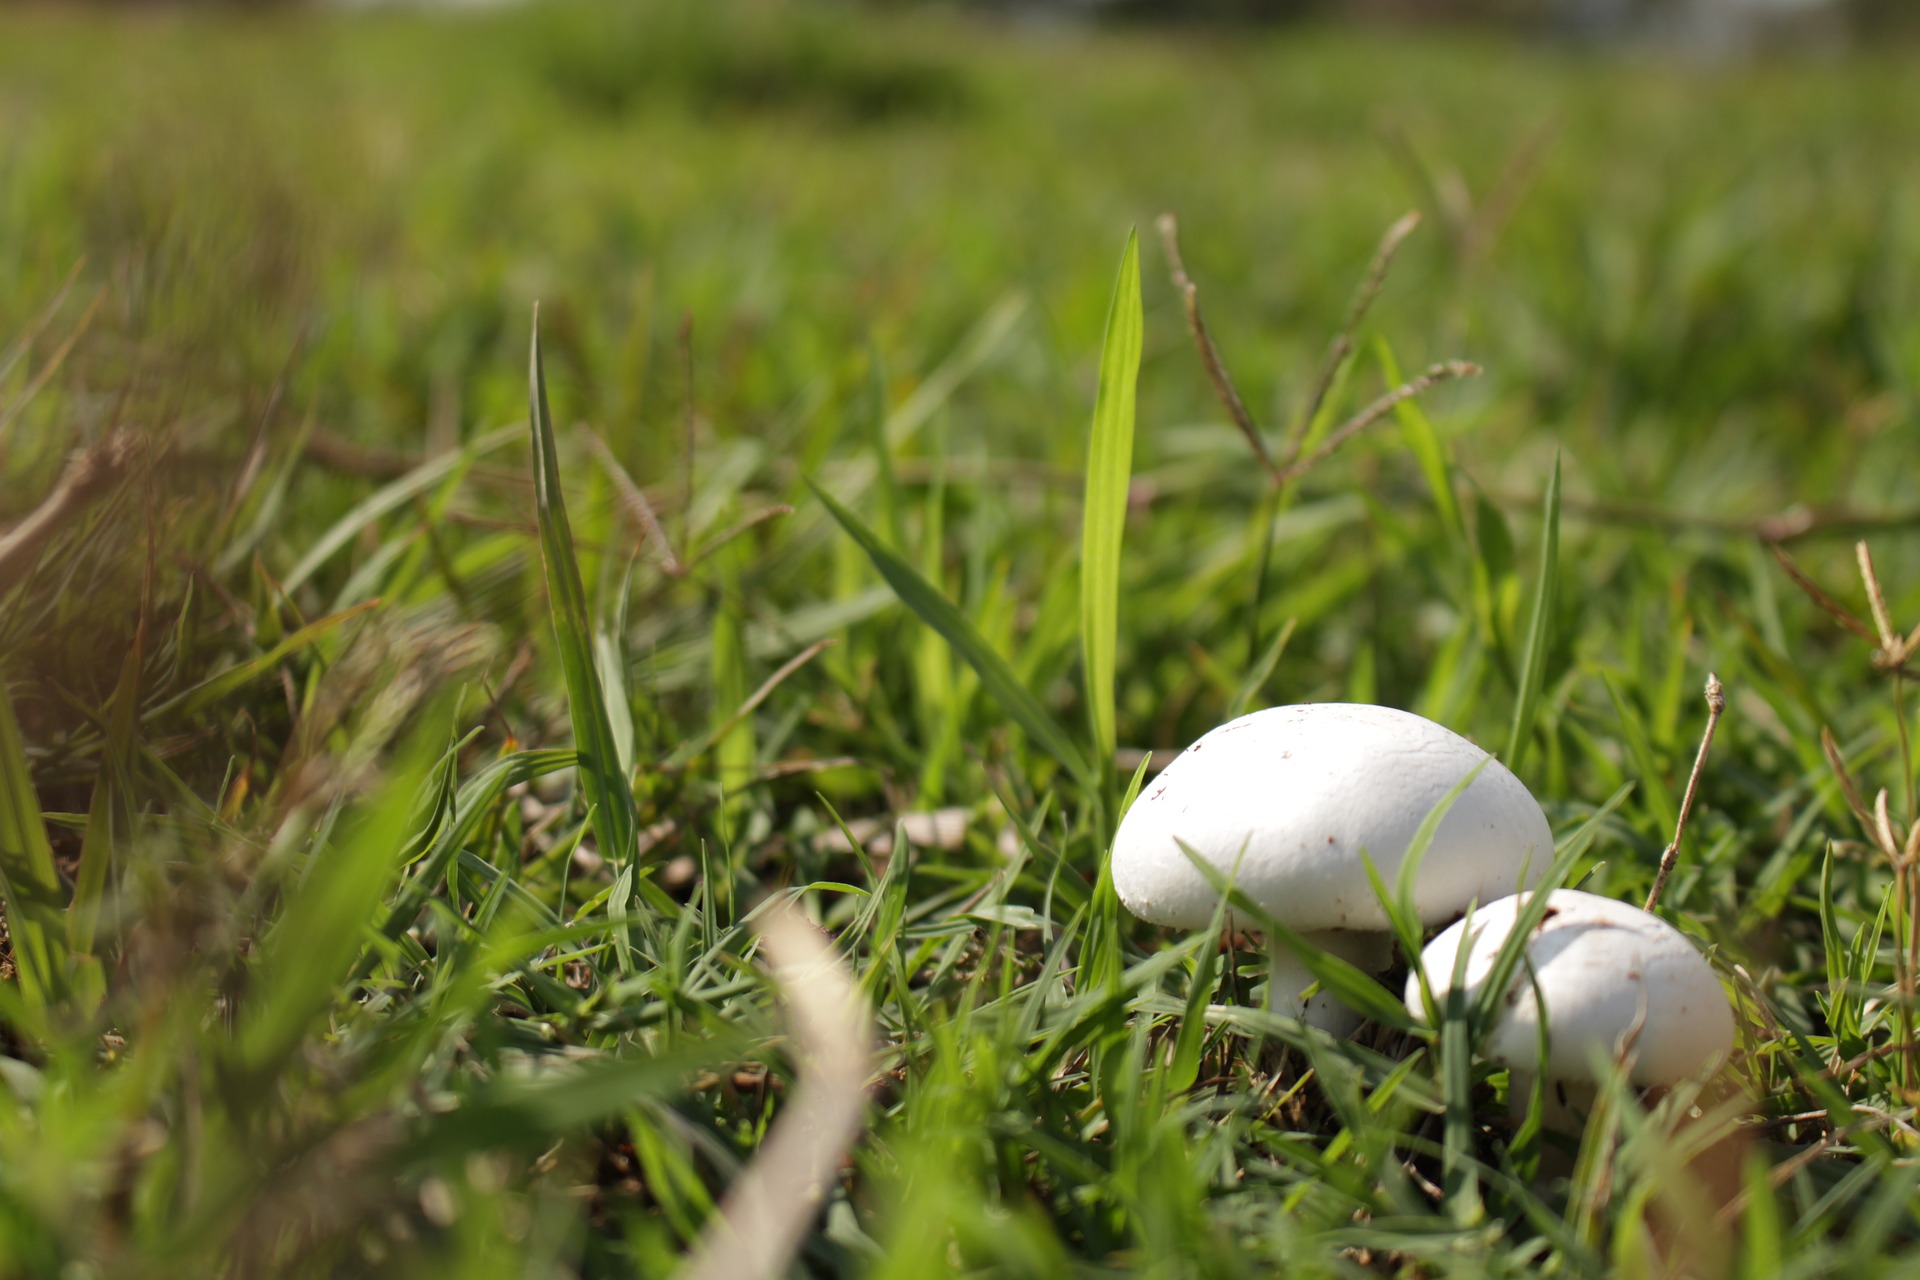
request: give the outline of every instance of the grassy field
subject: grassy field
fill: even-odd
[[[819,1205],[780,1191],[742,1219],[763,1244],[793,1215],[799,1275],[1913,1275],[1920,1236],[1920,880],[1904,629],[1919,620],[1920,50],[1870,50],[1840,62],[1710,68],[1600,59],[1465,34],[1099,32],[786,4],[684,2],[464,16],[0,11],[0,527],[23,527],[79,448],[96,464],[34,557],[0,556],[0,850],[13,976],[0,989],[0,1276],[667,1275],[781,1131]],[[1615,1089],[1576,1162],[1508,1118],[1508,1073],[1471,1055],[1479,1020],[1423,1028],[1395,1013],[1339,1042],[1266,1011],[1258,953],[1132,922],[1101,870],[1134,766],[1250,707],[1348,698],[1416,709],[1501,753],[1549,812],[1571,884],[1638,902],[1670,840],[1713,671],[1729,699],[1663,913],[1706,950],[1738,1010],[1739,1050],[1720,1079],[1645,1099]],[[1475,363],[1276,487],[1209,389],[1154,222],[1169,210],[1220,353],[1270,451],[1317,447],[1403,378],[1444,360]],[[1131,470],[1113,462],[1123,414],[1093,432],[1108,315],[1130,228],[1137,228],[1143,330]],[[783,990],[764,963],[807,960],[780,903],[825,926],[874,1019],[871,1064],[823,966]],[[1384,233],[1421,212],[1341,361],[1328,357]],[[864,1086],[863,1134],[842,1161],[831,1118]],[[1080,554],[1086,516],[1124,532],[1120,557]],[[528,414],[534,303],[550,414]],[[1885,598],[1875,606],[1854,547],[1864,537]]]

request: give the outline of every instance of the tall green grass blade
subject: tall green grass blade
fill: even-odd
[[[632,788],[619,770],[619,753],[595,663],[593,632],[565,505],[555,434],[549,410],[536,308],[530,351],[530,413],[536,505],[542,558],[549,590],[551,617],[565,680],[583,790],[594,815],[593,826],[602,856],[615,868],[631,866],[637,858],[638,819]],[[617,913],[624,913],[632,904],[614,903]]]
[[[1297,628],[1297,618],[1290,617],[1267,645],[1265,650],[1243,677],[1227,707],[1226,718],[1231,721],[1245,714],[1266,685]]]
[[[1531,616],[1520,669],[1517,700],[1503,763],[1517,774],[1533,732],[1544,675],[1557,583],[1561,471],[1557,453],[1544,501],[1543,540]]]
[[[67,948],[66,896],[57,871],[18,724],[0,674],[0,893],[4,894],[12,950],[22,996],[30,1009],[40,1011],[58,1003],[67,994],[69,959]]]
[[[964,661],[975,670],[986,690],[1029,736],[1037,747],[1057,760],[1076,780],[1091,791],[1097,787],[1097,778],[1063,729],[1019,679],[1007,661],[985,641],[969,620],[900,555],[888,547],[854,514],[809,479],[809,486],[845,531],[859,544],[899,599],[928,625],[941,634]]]
[[[1436,508],[1448,530],[1464,544],[1467,539],[1466,523],[1452,482],[1451,465],[1445,444],[1416,397],[1408,397],[1395,406],[1396,418],[1433,496]],[[1388,388],[1400,386],[1406,381],[1385,337],[1376,336],[1375,353]]]
[[[1117,742],[1114,695],[1121,554],[1131,472],[1136,410],[1136,392],[1143,328],[1137,233],[1130,231],[1108,309],[1096,401],[1087,453],[1081,548],[1081,638],[1095,771],[1104,782],[1111,779]]]

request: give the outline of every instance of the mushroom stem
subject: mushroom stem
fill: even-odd
[[[1272,948],[1270,958],[1270,978],[1274,1009],[1340,1038],[1350,1036],[1362,1023],[1362,1017],[1324,990],[1302,1000],[1302,994],[1318,981],[1313,972],[1285,947]],[[1338,957],[1374,974],[1388,968],[1392,953],[1390,936],[1384,932],[1332,931],[1300,933],[1301,938],[1324,952]]]
[[[1546,1078],[1541,1120],[1543,1133],[1563,1138],[1576,1152],[1597,1098],[1598,1086],[1585,1080]],[[1525,1120],[1536,1084],[1536,1073],[1517,1067],[1509,1067],[1508,1113],[1517,1124]],[[1554,1142],[1545,1144],[1542,1175],[1571,1173],[1574,1156],[1566,1151],[1556,1152]]]

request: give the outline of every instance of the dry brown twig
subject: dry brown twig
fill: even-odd
[[[1272,482],[1277,485],[1282,482],[1280,468],[1273,458],[1258,427],[1237,391],[1212,340],[1199,307],[1197,287],[1187,273],[1179,250],[1175,215],[1169,212],[1161,215],[1157,222],[1175,289],[1181,294],[1186,319],[1204,368],[1217,398],[1242,434]]]
[[[1455,360],[1433,365],[1416,378],[1382,395],[1330,433],[1309,456],[1290,461],[1283,472],[1282,478],[1286,483],[1296,480],[1351,439],[1389,414],[1399,405],[1441,382],[1459,378],[1476,376],[1483,371],[1471,362]]]
[[[1187,272],[1178,246],[1177,221],[1172,213],[1162,214],[1157,222],[1174,287],[1181,296],[1189,329],[1214,394],[1253,452],[1274,490],[1284,489],[1355,436],[1387,416],[1395,407],[1444,381],[1479,374],[1479,367],[1458,359],[1434,364],[1419,376],[1385,393],[1334,430],[1308,454],[1308,437],[1339,374],[1353,352],[1354,336],[1378,296],[1401,245],[1419,224],[1421,215],[1412,211],[1394,222],[1383,236],[1349,311],[1328,349],[1305,407],[1290,429],[1287,448],[1276,458],[1235,386],[1206,325],[1198,300],[1198,288]]]
[[[1353,346],[1353,336],[1384,286],[1386,276],[1403,243],[1420,224],[1422,216],[1416,211],[1410,211],[1394,222],[1383,236],[1369,265],[1368,271],[1341,327],[1330,344],[1310,396],[1292,429],[1284,465],[1290,465],[1299,459],[1307,435]]]
[[[1649,912],[1653,911],[1677,862],[1684,832],[1697,797],[1699,785],[1718,723],[1725,709],[1726,701],[1723,686],[1715,673],[1708,673],[1704,694],[1708,707],[1708,718],[1684,793],[1672,841],[1663,852],[1655,880],[1644,907]]]

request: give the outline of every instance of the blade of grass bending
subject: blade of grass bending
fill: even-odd
[[[430,813],[426,819],[435,829],[425,844],[416,837],[401,844],[400,860],[417,862],[417,869],[400,889],[379,930],[387,940],[398,939],[412,924],[466,841],[501,801],[509,787],[562,769],[577,762],[575,751],[553,749],[515,753],[490,763],[458,790],[449,818]],[[367,954],[354,976],[363,979],[376,963],[374,953]],[[414,821],[421,820],[416,804]]]
[[[1531,737],[1542,685],[1557,579],[1561,473],[1560,461],[1557,453],[1544,500],[1543,542],[1532,611],[1520,672],[1518,695],[1504,762],[1517,773]]]
[[[1086,941],[1077,965],[1076,990],[1088,992],[1116,989],[1125,968],[1120,901],[1112,876],[1112,849],[1110,840],[1102,846],[1100,867],[1090,896]],[[1150,764],[1150,758],[1142,758],[1115,813],[1122,816],[1137,798]]]
[[[1234,720],[1244,715],[1265,686],[1297,627],[1298,617],[1290,617],[1268,645],[1265,651],[1249,670],[1236,690],[1227,710],[1226,720]]]
[[[379,518],[397,510],[450,475],[471,465],[479,456],[507,444],[518,434],[518,426],[494,431],[461,448],[426,461],[365,499],[334,524],[300,561],[281,583],[284,591],[291,595],[334,555],[350,543],[361,530]]]
[[[1141,354],[1143,329],[1137,233],[1129,232],[1108,310],[1086,468],[1081,549],[1081,634],[1085,685],[1094,745],[1093,763],[1104,793],[1111,785],[1116,742],[1114,697],[1120,564],[1131,471],[1136,411],[1136,387]]]
[[[1413,968],[1421,988],[1423,1006],[1431,1020],[1437,1008],[1422,965],[1417,960],[1421,953],[1424,926],[1414,899],[1419,868],[1441,823],[1454,804],[1478,777],[1488,761],[1484,760],[1432,806],[1409,841],[1397,871],[1395,885],[1389,890],[1368,850],[1360,849],[1361,861],[1377,901],[1390,923],[1390,929]]]
[[[550,1072],[483,1086],[459,1107],[435,1115],[405,1147],[406,1160],[420,1165],[500,1147],[521,1148],[548,1145],[557,1137],[606,1118],[644,1099],[672,1097],[684,1091],[694,1071],[729,1059],[743,1048],[741,1037],[723,1031],[678,1050],[646,1058],[597,1060],[577,1069]]]
[[[1438,1026],[1442,1092],[1445,1109],[1443,1123],[1443,1182],[1447,1204],[1457,1227],[1471,1227],[1484,1216],[1474,1155],[1473,1056],[1475,1037],[1466,985],[1466,972],[1473,948],[1470,944],[1457,947]],[[1470,904],[1462,926],[1466,938],[1474,936],[1474,907]]]
[[[530,417],[537,516],[553,626],[568,693],[569,711],[579,757],[579,771],[588,804],[595,810],[594,829],[602,854],[614,868],[632,866],[637,859],[638,818],[632,790],[618,768],[618,751],[596,667],[591,623],[565,506],[556,441],[549,411],[536,307],[530,351]],[[618,912],[626,912],[633,903],[615,903]],[[630,962],[623,951],[622,966]]]
[[[65,995],[67,965],[65,901],[20,732],[3,680],[0,676],[0,894],[4,894],[11,946],[23,1000],[36,1012],[58,1002]]]
[[[1231,885],[1221,872],[1184,842],[1176,842],[1186,857],[1217,892],[1228,898],[1235,912],[1257,923],[1271,950],[1275,944],[1286,947],[1312,973],[1324,990],[1364,1017],[1403,1031],[1413,1031],[1416,1025],[1400,1000],[1359,967],[1306,941],[1299,933],[1277,920],[1236,885]]]
[[[311,645],[349,620],[379,606],[382,601],[375,599],[313,621],[286,636],[266,653],[228,669],[148,709],[141,716],[142,723],[153,723],[174,715],[189,715],[206,708],[248,683],[272,670],[293,654]]]
[[[1224,896],[1217,904],[1209,927],[1200,944],[1184,1013],[1177,1033],[1171,1061],[1166,1072],[1166,1087],[1173,1093],[1185,1093],[1197,1079],[1201,1055],[1208,1030],[1205,1014],[1215,992],[1221,940],[1224,932],[1228,901]]]
[[[1021,682],[1008,662],[986,642],[965,616],[898,554],[886,546],[858,517],[809,479],[809,486],[841,526],[858,543],[902,603],[945,638],[959,656],[975,670],[986,690],[1042,750],[1053,756],[1080,783],[1092,791],[1097,785],[1096,776],[1060,725]]]
[[[1395,404],[1395,415],[1433,496],[1436,507],[1449,532],[1465,545],[1467,541],[1465,521],[1451,480],[1451,464],[1446,447],[1434,425],[1414,397],[1408,397]],[[1383,337],[1375,337],[1375,353],[1387,387],[1399,387],[1405,382],[1390,346]]]

